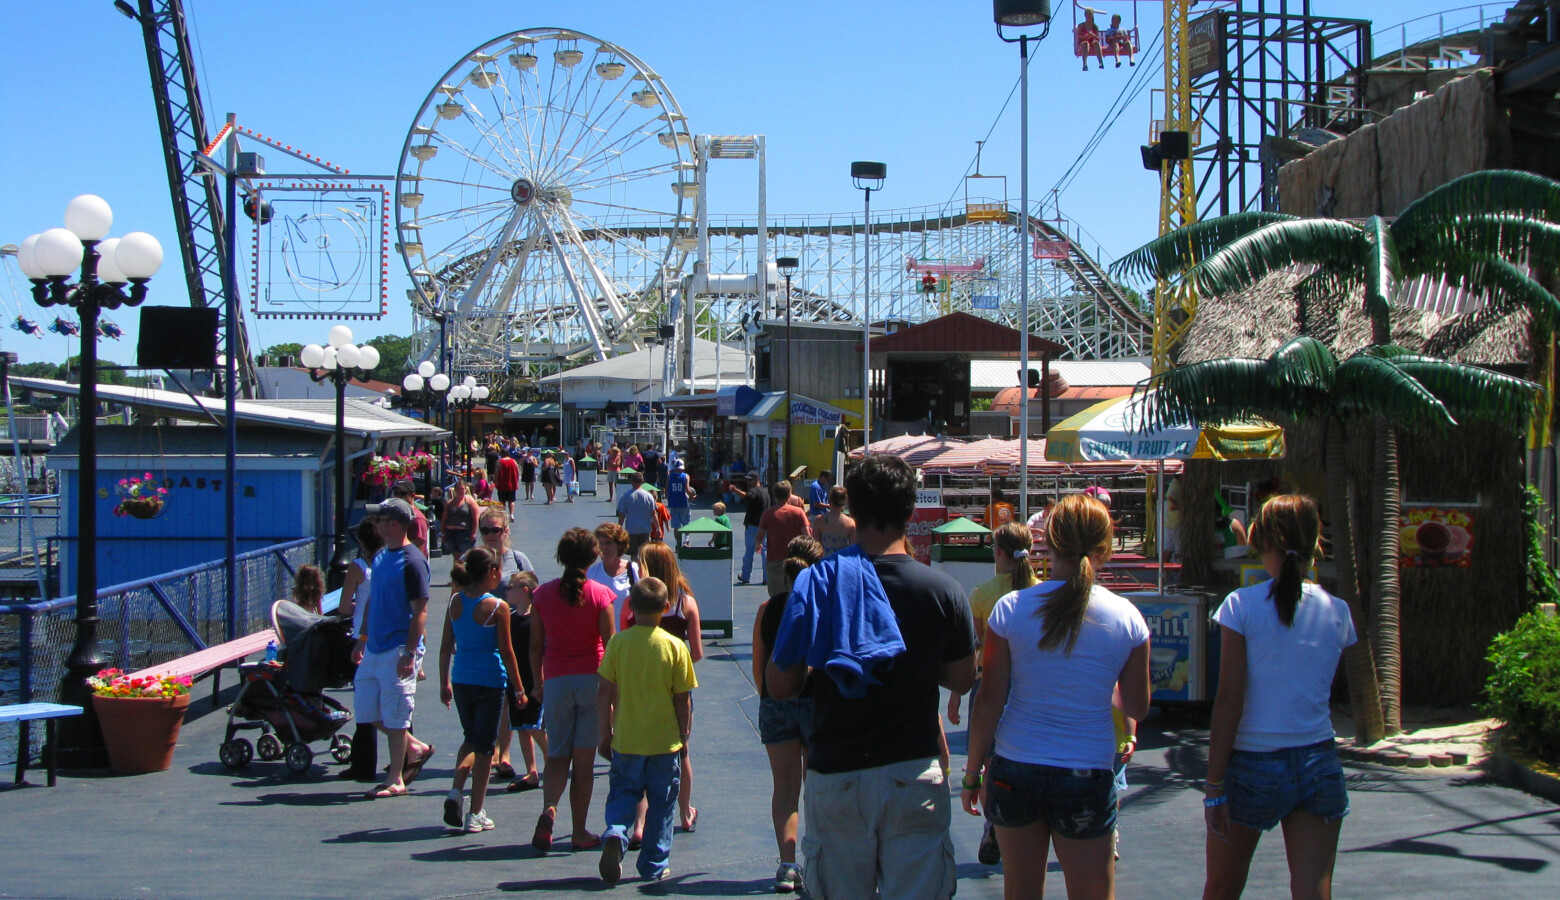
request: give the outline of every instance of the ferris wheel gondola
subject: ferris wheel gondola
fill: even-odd
[[[676,281],[691,242],[697,166],[687,120],[663,80],[639,58],[621,47],[571,29],[539,28],[513,32],[488,42],[460,59],[429,93],[406,137],[396,183],[396,214],[400,251],[412,279],[414,309],[427,320],[443,319],[457,369],[504,368],[511,358],[531,358],[530,344],[605,358],[615,345],[638,343],[640,332],[655,325],[663,302],[662,285]]]

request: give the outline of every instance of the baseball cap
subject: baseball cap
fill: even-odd
[[[395,482],[393,486],[392,493],[398,493],[403,492],[410,493],[415,495],[415,484],[409,479],[402,479]]]
[[[759,481],[759,475],[757,471],[750,471],[746,473],[746,479],[750,481]]]
[[[677,459],[674,465],[674,469],[681,470],[685,468],[684,461],[681,459]]]
[[[393,498],[377,504],[368,504],[366,510],[369,516],[384,516],[396,521],[405,526],[409,526],[415,523],[416,515],[411,505],[405,500],[398,498]]]

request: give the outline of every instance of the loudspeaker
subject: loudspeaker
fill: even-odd
[[[216,364],[219,314],[217,308],[173,307],[143,307],[141,311],[137,355],[137,367],[152,369],[212,369]]]
[[[1141,145],[1140,150],[1143,167],[1147,170],[1158,172],[1162,170],[1162,158],[1160,155],[1160,148],[1158,144],[1152,145]]]
[[[1160,135],[1159,147],[1161,157],[1166,160],[1185,160],[1191,158],[1190,133],[1185,131],[1162,131]]]

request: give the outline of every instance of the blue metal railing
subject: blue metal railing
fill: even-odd
[[[226,609],[225,560],[214,561],[99,590],[99,647],[109,665],[131,671],[164,662],[225,640],[230,619],[237,634],[248,634],[268,624],[271,602],[285,598],[298,565],[319,562],[327,544],[317,538],[302,538],[243,553],[234,558],[237,584],[235,609]],[[0,704],[55,699],[65,659],[74,637],[75,596],[0,606]],[[15,732],[0,734],[0,762],[14,759]]]

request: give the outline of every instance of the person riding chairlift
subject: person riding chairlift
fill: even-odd
[[[1091,53],[1098,59],[1100,69],[1104,69],[1101,33],[1094,19],[1095,11],[1086,7],[1083,11],[1085,20],[1076,26],[1074,31],[1075,53],[1084,60],[1082,66],[1084,71],[1088,71],[1087,58]]]
[[[1131,33],[1122,28],[1122,18],[1120,14],[1112,14],[1110,26],[1103,34],[1103,50],[1114,57],[1116,69],[1121,66],[1121,56],[1125,53],[1129,66],[1135,66],[1135,53]]]

